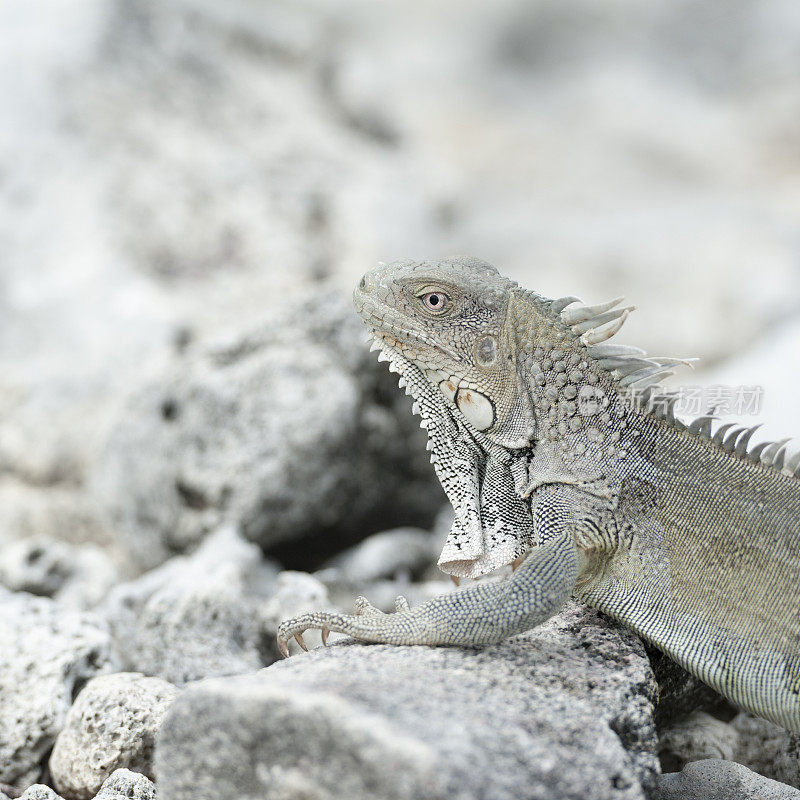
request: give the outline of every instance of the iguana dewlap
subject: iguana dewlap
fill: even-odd
[[[630,309],[618,309],[619,301],[585,307],[572,297],[550,300],[519,287],[485,263],[469,257],[431,262],[402,261],[377,267],[363,278],[354,295],[356,307],[373,334],[380,355],[400,377],[427,429],[433,465],[456,514],[439,566],[456,576],[479,575],[528,553],[521,567],[505,582],[476,584],[411,609],[399,598],[397,614],[382,614],[360,598],[355,616],[313,613],[283,623],[278,636],[281,648],[308,628],[342,632],[367,642],[475,646],[491,644],[543,622],[573,595],[631,628],[739,706],[800,733],[800,453],[787,462],[784,442],[749,446],[754,429],[722,427],[713,433],[711,418],[701,418],[687,428],[672,416],[673,398],[656,395],[654,387],[681,360],[648,358],[640,349],[604,343],[619,329]]]

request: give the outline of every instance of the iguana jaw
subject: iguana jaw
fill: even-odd
[[[496,521],[487,519],[482,504],[497,506],[500,493],[507,496],[514,493],[513,479],[500,486],[496,483],[498,453],[505,459],[505,451],[493,444],[480,432],[471,427],[452,401],[446,399],[419,366],[394,347],[395,338],[380,331],[371,330],[372,350],[379,350],[378,360],[388,362],[389,370],[400,375],[400,385],[414,400],[413,413],[421,417],[420,426],[427,431],[431,462],[454,511],[454,522],[438,563],[441,570],[456,577],[477,577],[509,564],[514,569],[532,544],[525,518],[529,517],[528,506],[517,497],[516,514],[523,517],[522,524],[505,525],[505,535],[498,535]]]
[[[420,368],[432,384],[450,401],[449,409],[477,440],[482,433],[491,442],[510,450],[525,448],[530,444],[532,436],[532,418],[519,405],[519,378],[514,365],[512,332],[506,329],[506,314],[511,295],[505,286],[486,288],[493,284],[481,282],[482,274],[472,275],[473,287],[466,280],[463,286],[457,286],[452,275],[440,278],[435,270],[419,272],[410,270],[404,281],[385,280],[385,270],[380,267],[366,275],[354,293],[354,303],[362,319],[390,352],[400,354]],[[434,315],[419,307],[420,294],[428,287],[452,296],[452,314]]]
[[[456,362],[463,361],[462,357],[424,332],[409,327],[382,304],[377,304],[357,288],[354,294],[354,303],[359,314],[369,329],[372,345],[370,349],[379,351],[378,361],[388,361],[390,371],[401,375],[400,386],[415,399],[414,413],[422,417],[421,427],[429,429],[434,413],[437,418],[449,418],[451,433],[458,427],[456,420],[463,426],[476,444],[487,446],[489,441],[462,413],[451,397],[440,388],[442,381],[452,380],[454,392],[460,381],[460,376],[448,374],[452,371],[444,368],[444,361],[430,358],[430,351],[437,351],[450,360]],[[418,372],[420,380],[407,381],[406,375],[412,369]],[[433,450],[431,462],[436,463],[437,456],[436,447],[428,447]],[[421,352],[427,350],[426,356]]]
[[[413,361],[422,360],[421,348],[437,351],[456,362],[464,361],[461,356],[423,331],[411,328],[407,321],[402,321],[396,317],[384,306],[379,306],[357,288],[354,293],[354,303],[361,318],[370,329],[374,337],[380,337],[393,352],[408,353],[408,358]]]

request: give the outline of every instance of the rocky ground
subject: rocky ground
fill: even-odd
[[[105,532],[101,537],[58,537],[59,530],[8,531],[0,562],[0,781],[7,797],[88,800],[92,798],[309,798],[571,798],[800,797],[800,739],[736,710],[665,660],[646,652],[638,638],[589,609],[573,604],[541,628],[482,651],[362,646],[345,642],[282,662],[275,647],[276,626],[284,618],[319,608],[346,610],[360,592],[388,611],[398,593],[415,603],[454,588],[434,566],[449,521],[404,396],[386,384],[394,382],[369,355],[345,299],[313,291],[300,309],[236,339],[200,352],[146,381],[127,398],[80,494]],[[418,523],[371,534],[381,518]],[[62,514],[59,496],[49,513]]]
[[[0,8],[0,460],[0,800],[328,798],[800,798],[800,738],[736,710],[594,611],[572,605],[542,628],[480,652],[335,644],[279,663],[274,634],[280,620],[311,609],[349,610],[356,594],[389,611],[398,593],[414,604],[455,587],[434,567],[449,520],[408,400],[370,355],[346,296],[361,272],[378,260],[467,251],[487,258],[532,289],[600,300],[623,293],[640,307],[619,338],[661,353],[705,358],[690,383],[764,386],[765,437],[800,435],[800,381],[796,368],[800,297],[799,16],[791,0],[692,3],[576,0],[411,2],[231,0],[87,0],[79,4],[9,0]]]

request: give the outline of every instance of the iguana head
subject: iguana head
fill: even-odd
[[[527,393],[518,373],[510,309],[516,284],[500,275],[495,268],[475,258],[457,257],[434,262],[399,261],[373,269],[364,276],[354,294],[354,303],[375,338],[374,348],[381,350],[380,360],[389,361],[392,370],[401,374],[401,384],[415,398],[415,408],[428,432],[433,464],[455,511],[454,526],[439,563],[445,571],[462,576],[479,575],[516,559],[531,546],[532,524],[529,505],[522,495],[527,478],[526,451],[535,433],[532,409],[524,403]]]
[[[467,428],[506,448],[513,449],[527,446],[533,433],[531,419],[520,406],[513,329],[507,315],[512,292],[518,285],[499,274],[495,268],[475,258],[456,257],[434,262],[401,261],[379,266],[366,274],[354,294],[355,303],[366,324],[370,327],[384,352],[402,372],[404,362],[412,362],[451,405],[449,410],[463,419]]]

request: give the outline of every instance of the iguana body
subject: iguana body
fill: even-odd
[[[576,306],[576,298],[547,299],[521,288],[476,259],[458,258],[434,262],[397,262],[366,274],[354,299],[391,369],[400,373],[428,432],[433,464],[455,511],[455,522],[439,566],[454,575],[479,575],[528,553],[522,565],[506,582],[477,584],[410,609],[401,599],[396,614],[383,614],[361,600],[356,615],[308,614],[280,626],[279,645],[311,628],[339,631],[365,641],[410,644],[478,646],[494,643],[543,622],[573,595],[627,625],[736,704],[800,733],[800,456],[785,464],[782,442],[747,449],[753,430],[722,428],[712,436],[711,419],[703,418],[688,429],[673,417],[669,401],[654,411],[645,408],[652,385],[669,372],[676,359],[648,359],[640,350],[602,343],[618,330],[629,310],[612,310],[619,301],[593,307]],[[645,390],[632,404],[631,389]]]

